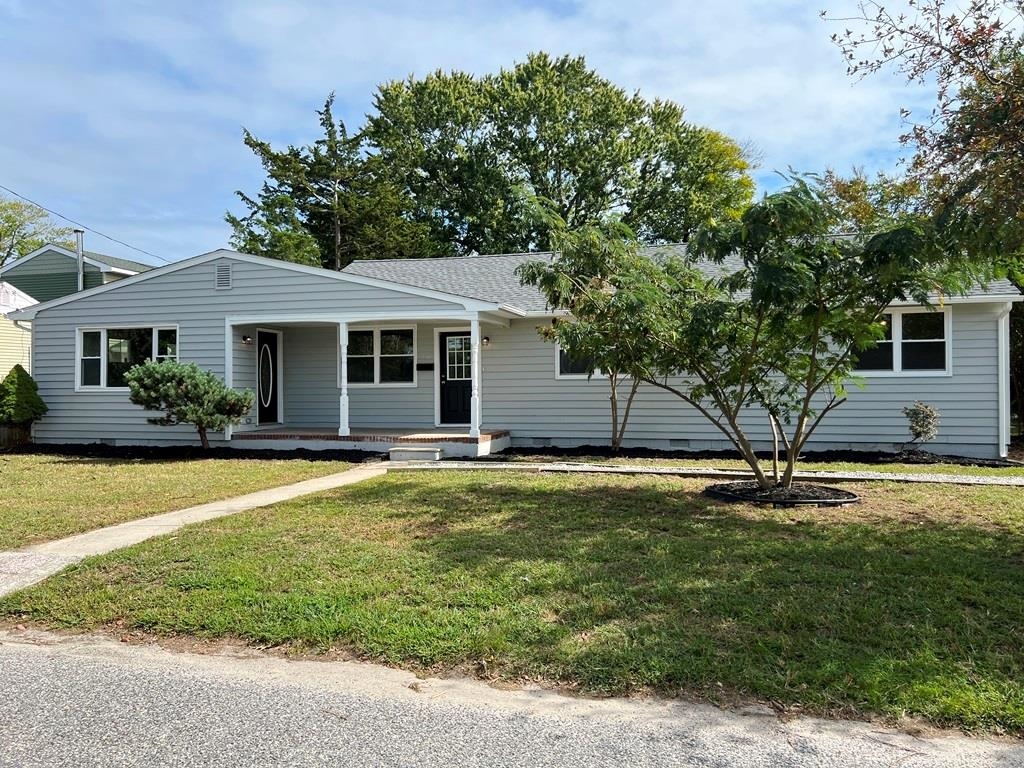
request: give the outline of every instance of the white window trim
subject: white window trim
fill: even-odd
[[[161,330],[174,330],[176,334],[176,354],[173,359],[180,360],[181,349],[180,348],[181,340],[180,327],[176,324],[147,325],[135,323],[99,326],[85,326],[76,328],[75,351],[75,392],[100,393],[124,393],[129,391],[129,387],[106,387],[107,377],[107,357],[108,353],[107,332],[111,330],[134,329],[148,329],[152,331],[153,337],[150,360],[157,360],[158,338],[157,332]],[[100,344],[100,385],[85,385],[81,383],[83,340],[83,334],[88,332],[97,332],[101,333]]]
[[[595,368],[593,375],[583,374],[562,374],[560,370],[560,357],[562,349],[557,340],[554,345],[554,371],[556,380],[581,381],[600,381],[604,375],[600,368]]]
[[[373,331],[373,346],[374,382],[353,382],[350,377],[348,384],[348,389],[389,388],[414,388],[418,386],[418,373],[417,369],[418,351],[418,342],[417,325],[382,325],[369,327],[349,325],[348,332],[350,340],[353,333],[369,331]],[[381,346],[380,341],[380,332],[392,330],[412,331],[413,337],[413,378],[412,382],[380,382],[380,376]],[[338,379],[338,386],[341,386],[340,360],[339,358]],[[393,355],[383,355],[383,357],[405,357]],[[369,355],[357,355],[354,357],[369,357]],[[347,357],[352,358],[353,356],[350,351]]]
[[[953,330],[951,305],[931,310],[920,306],[908,307],[890,307],[883,313],[892,315],[893,370],[882,370],[854,369],[852,373],[856,377],[867,378],[951,377],[953,373]],[[903,315],[941,313],[944,321],[945,365],[944,370],[903,370],[902,365]]]

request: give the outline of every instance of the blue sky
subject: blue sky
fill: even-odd
[[[762,159],[756,175],[762,191],[776,184],[776,170],[893,169],[899,154],[900,105],[925,106],[927,96],[886,75],[858,82],[847,77],[841,56],[828,38],[839,26],[819,19],[819,4],[784,0],[736,0],[732,3],[534,0],[347,3],[327,0],[179,2],[0,0],[0,183],[71,217],[172,261],[226,245],[229,231],[222,218],[226,209],[238,210],[234,189],[257,190],[262,178],[260,166],[240,141],[242,125],[275,142],[303,143],[316,137],[315,111],[330,90],[337,91],[336,111],[354,129],[362,123],[377,83],[442,68],[485,73],[513,63],[534,50],[585,55],[590,65],[622,87],[682,103],[692,121],[718,129],[756,148]],[[88,233],[87,248],[132,258],[142,256]],[[843,12],[852,2],[822,0],[821,6]]]

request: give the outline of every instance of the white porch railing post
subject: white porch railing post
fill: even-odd
[[[226,387],[233,388],[233,327],[229,320],[225,317],[224,336],[224,379]],[[230,424],[225,427],[224,434],[225,441],[231,441],[233,434],[233,428]]]
[[[348,322],[339,322],[339,356],[341,376],[340,388],[339,419],[338,435],[343,437],[350,435],[349,420],[348,366],[347,361],[348,335]]]
[[[481,348],[480,322],[478,318],[471,320],[471,410],[470,437],[480,437],[481,411],[480,385],[481,381],[481,362],[480,358]]]

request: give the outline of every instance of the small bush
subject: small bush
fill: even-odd
[[[934,439],[938,433],[940,414],[935,407],[922,401],[916,401],[911,405],[902,409],[908,421],[908,427],[913,439],[910,444],[923,443]]]
[[[0,424],[22,426],[26,427],[47,413],[48,408],[38,393],[38,386],[29,373],[20,365],[15,365],[0,384]]]
[[[209,447],[207,431],[223,431],[227,426],[238,423],[251,408],[254,400],[253,393],[231,389],[214,373],[202,369],[194,363],[183,363],[172,361],[150,361],[133,367],[124,377],[129,387],[131,402],[148,410],[165,411],[163,416],[148,419],[149,423],[165,426],[190,423],[195,426],[204,449]]]

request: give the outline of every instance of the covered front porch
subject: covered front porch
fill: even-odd
[[[254,392],[255,404],[242,423],[225,433],[230,444],[246,448],[386,451],[398,445],[440,446],[446,456],[480,456],[509,446],[508,431],[484,428],[482,382],[488,327],[509,324],[499,313],[467,312],[363,313],[331,318],[296,314],[225,318],[226,380],[230,386]]]

